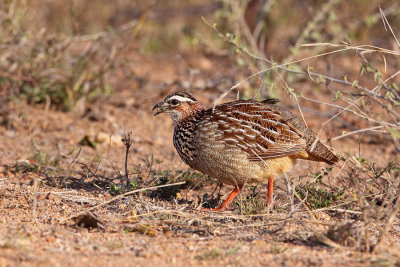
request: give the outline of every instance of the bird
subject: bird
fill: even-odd
[[[267,205],[270,206],[273,196],[274,179],[292,169],[297,159],[325,162],[331,166],[338,161],[338,157],[317,139],[311,130],[297,117],[286,108],[280,105],[278,99],[270,98],[261,101],[251,100],[239,100],[216,105],[206,110],[197,99],[187,92],[183,91],[175,91],[167,96],[153,107],[154,116],[164,113],[168,113],[174,125],[173,143],[181,159],[192,168],[217,179],[224,184],[235,187],[220,207],[211,209],[211,211],[220,211],[228,208],[228,204],[239,194],[245,184],[264,184],[268,181],[267,192]]]

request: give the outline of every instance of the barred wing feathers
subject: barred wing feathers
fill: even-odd
[[[278,101],[274,99],[269,99],[262,102],[258,102],[250,100],[244,101],[235,101],[216,106],[213,113],[211,110],[204,111],[211,117],[210,120],[217,123],[219,132],[221,133],[222,139],[225,143],[232,146],[236,146],[247,152],[251,161],[258,161],[288,156],[295,154],[302,151],[306,148],[306,141],[302,133],[287,121],[283,119],[281,112],[275,109],[273,105]]]

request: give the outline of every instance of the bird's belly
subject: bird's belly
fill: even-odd
[[[227,147],[225,144],[216,142],[213,145],[203,146],[197,149],[195,157],[193,161],[190,165],[194,168],[217,179],[223,183],[233,185],[242,185],[246,183],[265,183],[270,178],[290,170],[294,161],[287,157],[283,158],[274,159],[262,162],[263,161],[250,161],[247,155],[239,148],[232,146]]]
[[[205,160],[200,160],[196,162],[196,169],[211,176],[219,180],[223,183],[233,185],[241,185],[247,182],[251,183],[258,182],[261,178],[262,171],[259,164],[250,163],[242,154],[235,154],[229,151],[225,151],[221,153],[204,149],[203,151],[197,151],[200,152],[196,155],[201,159],[207,159]]]

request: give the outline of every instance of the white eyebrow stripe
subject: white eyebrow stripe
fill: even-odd
[[[195,102],[195,101],[187,97],[183,97],[178,95],[175,95],[171,97],[168,100],[168,101],[173,100],[177,100],[181,102]]]

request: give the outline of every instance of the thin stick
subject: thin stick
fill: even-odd
[[[371,131],[384,128],[383,126],[373,126],[375,127],[371,127],[357,130],[346,133],[336,137],[329,139],[332,140],[332,141],[340,139],[347,136],[363,132],[370,131]],[[379,131],[383,133],[387,133],[389,132],[383,131]]]
[[[131,191],[115,197],[109,200],[92,207],[86,210],[74,215],[64,219],[60,220],[60,223],[62,223],[68,220],[83,214],[94,210],[98,208],[106,205],[124,197],[140,192],[149,190],[153,190],[161,188],[168,187],[185,184],[187,182],[177,182],[177,183],[162,185],[145,188],[143,188]]]
[[[386,17],[384,12],[383,11],[379,5],[379,10],[382,17],[382,20],[386,31],[387,31],[387,27],[388,27],[394,38],[398,46],[400,47],[400,43],[397,38],[392,29]]]
[[[303,205],[307,211],[310,216],[312,220],[312,221],[317,222],[317,220],[312,212],[305,202],[304,202],[296,191],[293,191],[294,194],[297,198]],[[319,225],[317,226],[321,229],[324,229]]]
[[[125,165],[124,163],[125,169],[125,173],[126,185],[129,190],[129,178],[128,163],[129,151],[131,146],[133,142],[133,141],[131,138],[131,133],[133,132],[128,132],[130,133],[126,133],[124,137],[121,141],[122,141],[125,147]]]
[[[294,201],[293,197],[292,188],[289,181],[288,177],[287,177],[286,173],[283,174],[285,182],[287,188],[290,201],[291,213],[292,215],[295,211]]]
[[[351,82],[334,78],[317,73],[291,70],[287,66],[294,63],[299,63],[308,60],[340,52],[349,51],[368,52],[372,53],[373,52],[388,54],[399,55],[400,53],[375,46],[367,45],[356,46],[344,45],[322,44],[323,45],[328,45],[340,48],[336,50],[327,52],[301,59],[278,65],[272,61],[249,52],[248,49],[242,47],[222,34],[216,27],[212,25],[203,17],[203,22],[217,33],[220,37],[244,53],[253,58],[259,60],[266,62],[272,65],[272,66],[252,74],[234,85],[224,93],[214,102],[213,111],[214,112],[215,107],[226,95],[246,81],[253,77],[258,76],[261,74],[274,69],[280,69],[299,74],[305,74],[311,76],[324,78],[329,82],[335,82],[354,87],[364,92],[383,107],[390,113],[400,119],[400,115],[395,112],[382,102],[377,99],[377,95],[374,91],[381,86],[385,86],[385,82],[391,79],[399,73],[394,74],[372,90],[366,88],[358,85],[355,85]],[[363,98],[362,97],[356,101],[349,106],[349,108]],[[394,100],[386,97],[385,100],[390,101],[394,104]],[[304,46],[312,46],[317,44],[312,44]]]
[[[376,244],[372,249],[372,251],[374,251],[379,247],[382,242],[384,238],[387,234],[393,223],[393,222],[400,210],[400,184],[398,187],[396,203],[392,213],[391,214],[383,230],[382,231]]]

